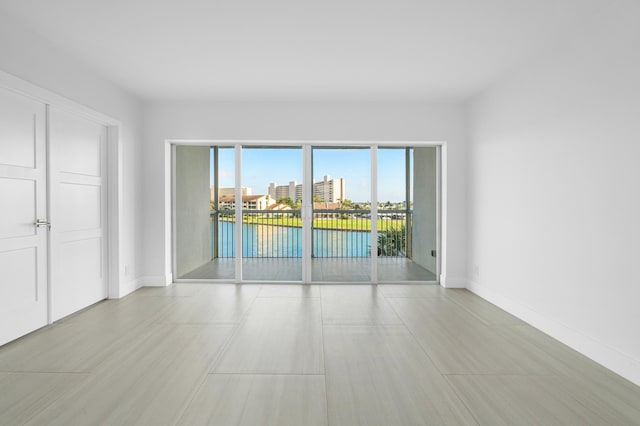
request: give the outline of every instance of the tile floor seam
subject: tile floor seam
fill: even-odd
[[[196,385],[194,389],[186,400],[182,407],[177,414],[173,423],[173,426],[180,424],[181,419],[182,419],[198,393],[204,384],[208,376],[208,372],[206,372]]]
[[[226,351],[228,350],[233,340],[238,333],[243,324],[245,324],[248,319],[248,313],[253,305],[257,299],[256,295],[251,301],[246,309],[242,314],[240,321],[236,324],[234,324],[232,331],[221,347],[219,352],[216,356],[214,361],[210,365],[208,372],[214,372]]]
[[[64,392],[60,393],[47,404],[40,409],[33,410],[28,417],[24,420],[22,424],[24,425],[28,424],[41,413],[45,411],[56,403],[65,396]],[[87,374],[87,376],[96,376],[95,372],[90,374]],[[66,373],[59,373],[62,374],[68,374]],[[15,374],[20,374],[19,372]],[[90,379],[85,379],[88,380]]]
[[[0,370],[0,373],[13,374],[62,374],[69,375],[73,374],[78,375],[86,375],[99,374],[95,371],[58,371],[26,370],[16,370],[10,371],[4,370]]]
[[[437,365],[429,355],[423,346],[411,330],[406,324],[402,318],[398,313],[392,303],[388,302],[394,312],[398,317],[403,324],[404,328],[408,330],[409,333],[413,339],[420,349],[445,381],[449,387],[453,392],[458,400],[465,408],[469,414],[474,420],[478,426],[481,424],[474,413],[467,405],[449,381],[443,374],[440,370]],[[383,292],[382,296],[386,298],[386,297]],[[409,299],[415,299],[414,297]]]
[[[238,424],[242,425],[242,420],[245,416],[247,412],[247,401],[248,401],[251,394],[251,389],[255,381],[255,377],[252,377],[251,383],[249,387],[249,391],[246,393],[242,407],[242,411],[239,419]]]
[[[195,387],[185,402],[176,418],[174,425],[177,425],[185,414],[198,392],[201,388],[209,375],[217,367],[215,367],[222,357],[224,353],[228,348],[233,338],[237,333],[240,327],[245,320],[246,315],[257,298],[262,286],[258,290],[243,314],[241,320],[237,324],[233,324],[232,330],[229,334],[213,359],[206,368],[205,373]]]
[[[325,404],[326,424],[328,425],[330,424],[329,409],[329,402],[327,382],[326,354],[325,345],[325,337],[324,328],[325,326],[324,321],[322,295],[322,287],[320,287],[319,290],[320,319],[321,321],[321,338],[322,346],[324,381],[325,400]]]
[[[552,373],[545,374],[529,373],[512,373],[508,372],[504,373],[500,372],[474,372],[472,373],[440,373],[441,375],[446,377],[449,376],[489,376],[512,377],[553,377],[560,378],[564,376]]]
[[[392,303],[387,300],[387,301],[396,315],[400,320],[402,324],[408,331],[411,336],[418,346],[440,374],[443,372],[438,368],[438,366],[430,356],[422,344],[414,334],[410,328],[405,322],[396,310]],[[387,298],[386,297],[383,293],[383,297]],[[409,299],[415,299],[414,297]]]
[[[475,318],[486,326],[491,327],[496,324],[490,322],[486,320],[476,313],[469,309],[460,302],[449,296],[446,296],[446,292],[445,294],[445,298],[449,301],[453,303],[457,306],[462,309],[470,315]]]
[[[467,410],[478,426],[482,424],[481,423],[476,414],[466,403],[465,401],[459,393],[455,386],[452,384],[446,375],[441,374],[441,375],[446,383],[456,396],[461,403]]]
[[[579,406],[585,411],[589,411],[593,415],[599,419],[600,421],[596,423],[589,422],[588,424],[595,424],[599,425],[612,424],[629,424],[625,422],[621,423],[616,422],[614,423],[607,419],[603,412],[591,407],[585,399],[578,397],[574,392],[563,392],[562,395],[572,401]],[[492,376],[508,378],[511,377],[525,377],[550,378],[560,380],[562,380],[562,377],[557,375],[529,375],[507,374],[469,374],[465,375],[445,375],[445,379],[449,382],[451,382],[450,378],[457,377],[455,376],[462,377],[468,376],[483,377]],[[600,402],[605,402],[598,396],[591,394],[591,397],[594,398]],[[458,395],[457,387],[452,384],[453,391]],[[621,414],[614,409],[613,414]],[[633,424],[640,424],[640,423],[633,422]],[[473,414],[473,411],[469,411]]]
[[[295,376],[299,376],[303,377],[308,376],[325,376],[325,373],[276,373],[254,372],[242,372],[238,373],[216,372],[210,372],[206,375],[230,376],[235,376],[233,375],[242,376]]]
[[[384,291],[382,294],[384,298],[391,299],[436,299],[441,299],[446,296],[396,296],[388,296],[384,294]]]

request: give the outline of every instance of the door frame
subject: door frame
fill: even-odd
[[[375,231],[377,227],[377,175],[378,147],[436,147],[436,158],[436,281],[431,283],[444,286],[446,282],[446,225],[447,211],[446,204],[447,184],[446,163],[447,141],[377,141],[355,140],[348,141],[338,140],[281,140],[207,139],[165,139],[165,146],[165,184],[165,192],[171,201],[166,204],[165,217],[165,226],[172,231],[166,234],[165,246],[170,248],[165,267],[170,273],[167,285],[180,282],[215,282],[220,283],[233,281],[237,284],[255,283],[268,284],[268,281],[247,281],[242,279],[242,257],[238,255],[238,248],[236,248],[235,275],[234,279],[180,279],[175,276],[176,266],[176,226],[175,219],[176,207],[175,164],[175,147],[180,145],[195,146],[221,146],[235,148],[235,172],[236,198],[241,197],[242,159],[242,147],[303,147],[303,204],[301,216],[310,220],[313,211],[307,205],[311,197],[307,175],[311,171],[312,149],[319,146],[338,147],[371,148],[371,158],[372,244],[372,253],[376,248]],[[313,281],[311,275],[311,260],[302,255],[302,280],[290,283],[311,284],[335,284]],[[303,253],[310,253],[311,245],[311,227],[303,227]],[[371,262],[372,281],[367,283],[357,282],[347,284],[377,284],[377,262]],[[236,217],[241,217],[242,208],[241,203],[236,203]],[[423,283],[423,281],[406,281],[398,283]],[[240,233],[240,238],[236,237],[236,241],[243,241]],[[241,233],[241,227],[237,227],[236,231]]]
[[[42,103],[47,108],[47,134],[46,141],[48,158],[49,152],[49,122],[48,111],[52,107],[98,123],[107,128],[106,153],[106,187],[107,195],[105,231],[106,245],[105,260],[107,267],[105,271],[105,293],[108,298],[119,298],[131,291],[123,287],[126,282],[121,251],[122,231],[120,225],[124,218],[123,205],[123,195],[122,172],[123,168],[122,147],[122,121],[87,107],[77,102],[0,70],[0,87]],[[51,324],[51,305],[50,274],[48,274],[48,317]],[[47,187],[47,198],[50,191]],[[47,158],[47,170],[49,162]]]

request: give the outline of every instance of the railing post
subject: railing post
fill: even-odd
[[[406,147],[405,152],[405,192],[406,190],[405,199],[405,240],[406,248],[405,246],[406,257],[412,259],[412,213],[410,204],[411,200],[411,147]]]
[[[408,211],[405,216],[405,230],[406,252],[406,257],[410,259],[412,258],[412,221],[413,217],[411,211]]]
[[[219,149],[216,145],[214,148],[213,146],[214,160],[214,200],[213,211],[214,209],[213,218],[213,257],[214,259],[219,257],[218,247],[219,237],[219,232],[218,228],[219,224],[219,198],[218,194],[219,190]]]

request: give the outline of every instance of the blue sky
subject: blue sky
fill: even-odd
[[[242,154],[243,167],[242,186],[251,187],[254,194],[267,194],[269,182],[275,182],[279,185],[287,184],[291,181],[302,182],[302,149],[244,148]],[[324,175],[345,179],[347,198],[353,201],[369,201],[371,188],[370,183],[370,149],[313,149],[313,176],[316,181],[322,180]],[[404,168],[405,149],[382,149],[378,150],[378,197],[379,201],[399,202],[404,200],[405,185]],[[220,148],[220,187],[234,187],[234,148]]]

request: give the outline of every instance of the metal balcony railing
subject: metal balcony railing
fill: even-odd
[[[243,210],[242,227],[242,238],[243,258],[302,258],[302,219],[300,210],[273,211],[269,210]],[[367,210],[314,210],[312,232],[312,256],[318,258],[362,258],[371,256],[371,212]],[[411,257],[412,211],[378,210],[378,256],[397,257]],[[236,251],[235,212],[231,210],[211,211],[210,217],[211,227],[211,248],[212,258],[234,258]]]
[[[235,212],[231,210],[210,211],[210,227],[211,255],[212,259],[217,258],[235,258]]]
[[[371,257],[371,212],[367,210],[326,210],[313,210],[312,254],[313,258],[356,258]]]
[[[412,241],[413,211],[383,210],[378,210],[378,227],[377,248],[378,256],[391,257],[412,257]]]
[[[271,210],[243,210],[243,257],[248,258],[302,258],[302,227],[301,212],[297,210],[287,210],[275,212]]]
[[[243,210],[242,227],[242,255],[246,258],[297,258],[302,257],[302,227],[301,212],[297,210],[274,211],[270,210]],[[222,210],[210,212],[211,234],[211,246],[212,258],[234,258],[236,251],[235,213],[231,210]]]

